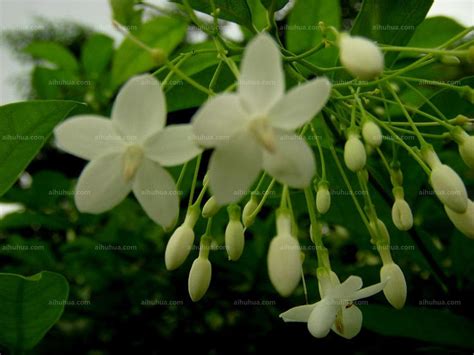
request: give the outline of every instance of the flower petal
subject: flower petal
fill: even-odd
[[[206,102],[193,117],[192,122],[196,142],[200,145],[206,147],[213,147],[226,142],[229,138],[240,130],[244,128],[247,122],[246,117],[248,116],[241,105],[239,97],[235,94],[223,94],[215,97]]]
[[[111,120],[100,116],[92,115],[79,115],[68,119],[57,126],[54,131],[57,145],[63,150],[71,154],[87,160],[91,160],[108,152],[118,151],[124,148],[124,142],[118,131],[114,127]]]
[[[344,282],[330,290],[330,296],[337,299],[352,299],[351,296],[358,290],[362,287],[363,282],[361,278],[357,276],[351,275]]]
[[[292,308],[283,313],[278,317],[282,318],[285,322],[308,322],[309,317],[316,304],[309,304],[307,305],[303,305],[295,307]]]
[[[325,337],[329,332],[336,318],[337,313],[340,306],[331,302],[328,298],[323,298],[321,301],[317,302],[308,320],[308,330],[314,337],[319,338]]]
[[[172,226],[177,221],[179,210],[179,201],[175,183],[170,174],[157,163],[145,158],[137,172],[133,185],[133,191],[136,197],[147,214],[152,220],[166,229]]]
[[[280,182],[295,188],[304,188],[309,186],[316,170],[314,156],[313,152],[304,139],[292,133],[275,129],[275,152],[271,153],[264,150],[263,162],[263,166],[266,171]]]
[[[194,141],[194,133],[191,125],[187,124],[169,125],[159,132],[148,138],[144,144],[145,152],[146,157],[161,164],[163,166],[174,166],[182,164],[190,160],[203,151],[198,147]]]
[[[274,105],[271,109],[269,116],[272,125],[279,128],[289,130],[293,130],[301,126],[305,123],[310,121],[325,105],[330,95],[331,85],[329,81],[325,78],[319,78],[293,88]]]
[[[119,203],[127,196],[131,189],[131,184],[125,181],[122,172],[122,154],[114,152],[103,155],[91,161],[85,168],[80,176],[76,187],[75,196],[75,201],[78,211],[92,213],[101,213],[111,209]]]
[[[147,137],[155,133],[163,128],[166,122],[166,102],[159,81],[150,75],[146,74],[145,75],[135,76],[126,83],[119,92],[112,108],[112,118],[113,122],[123,135],[126,135],[127,141],[137,143],[142,142]]]
[[[266,114],[271,107],[282,97],[285,88],[284,75],[282,67],[281,54],[274,40],[268,34],[260,34],[248,44],[243,56],[241,67],[241,74],[239,82],[239,93],[243,103],[248,112],[255,115]]]
[[[354,305],[351,305],[346,307],[342,307],[338,313],[334,325],[332,326],[332,330],[341,336],[347,339],[350,339],[356,336],[361,330],[363,317],[362,313],[358,307]]]
[[[242,197],[247,194],[248,190],[256,178],[262,167],[262,154],[259,145],[251,135],[245,132],[241,132],[233,137],[226,143],[217,147],[211,157],[209,165],[209,180],[210,188],[218,203],[221,205],[238,201]]]
[[[356,300],[366,298],[371,296],[383,290],[387,282],[388,281],[384,281],[364,288],[357,291],[352,295],[350,299],[352,300]]]

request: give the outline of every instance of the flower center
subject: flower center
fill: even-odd
[[[123,157],[123,175],[124,179],[128,182],[135,176],[136,172],[142,161],[144,155],[143,150],[140,146],[136,145],[131,145],[127,147]]]
[[[273,153],[276,151],[276,144],[274,131],[267,118],[265,117],[259,117],[250,121],[249,125],[249,129],[257,140],[268,152]]]

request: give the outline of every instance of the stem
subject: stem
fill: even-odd
[[[207,88],[203,86],[188,76],[184,73],[170,61],[168,61],[170,60],[166,61],[166,64],[170,70],[187,82],[195,88],[205,93],[209,96],[213,96],[215,93]]]
[[[191,207],[194,196],[196,185],[198,175],[200,167],[201,160],[202,158],[202,154],[199,154],[196,160],[195,170],[194,172],[193,179],[190,192],[188,204],[188,208]]]

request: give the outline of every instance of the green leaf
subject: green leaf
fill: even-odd
[[[364,36],[380,43],[401,46],[406,45],[410,40],[417,26],[423,21],[434,0],[420,0],[416,1],[410,0],[389,1],[369,0],[364,0],[360,11],[356,19],[351,32],[354,35]],[[395,60],[398,54],[394,52],[389,54],[385,57],[387,65],[391,65]]]
[[[0,137],[2,140],[0,147],[0,165],[2,168],[0,172],[0,196],[4,194],[11,186],[26,167],[37,154],[41,148],[46,142],[56,125],[69,114],[73,108],[77,106],[78,102],[66,101],[30,101],[10,104],[0,107]]]
[[[248,5],[250,9],[252,16],[252,21],[255,27],[260,31],[264,29],[264,28],[268,26],[267,10],[266,9],[259,0],[247,0]]]
[[[78,70],[78,64],[76,59],[74,55],[65,47],[59,44],[52,42],[33,42],[23,50],[30,55],[35,58],[44,60],[50,63],[55,65],[57,68],[72,71],[74,72]]]
[[[187,24],[179,19],[168,17],[158,17],[144,24],[138,32],[134,34],[138,39],[152,48],[158,48],[169,54],[177,47],[186,35]],[[145,72],[155,67],[156,63],[153,59],[149,52],[140,47],[130,39],[125,39],[116,52],[113,60],[112,69],[112,81],[114,87],[120,85],[132,76],[139,73]]]
[[[233,22],[234,22],[249,28],[252,28],[252,19],[251,12],[246,0],[216,0],[214,1],[216,8],[220,8],[219,18]],[[189,0],[190,6],[194,9],[208,14],[212,14],[212,8],[210,0]],[[171,0],[174,2],[183,3],[183,0]]]
[[[285,6],[289,1],[290,0],[261,0],[261,3],[268,9],[272,9],[275,11],[279,10]]]
[[[328,0],[324,1],[316,0],[298,0],[290,13],[288,20],[288,25],[286,30],[287,46],[289,50],[297,54],[304,52],[320,44],[323,38],[318,23],[322,21],[329,26],[340,28],[341,24],[341,12],[339,0]],[[331,66],[335,63],[338,53],[337,47],[323,49],[308,58],[306,58],[315,65]]]
[[[94,34],[83,45],[81,53],[81,62],[87,76],[91,78],[96,78],[107,68],[112,57],[114,49],[113,46],[114,42],[112,38],[102,34]]]
[[[138,2],[135,0],[110,0],[110,4],[112,9],[113,17],[116,21],[125,26],[130,30],[138,28],[141,22],[142,10],[138,10],[134,9],[134,5]]]
[[[471,349],[474,347],[474,323],[468,319],[454,314],[448,311],[422,308],[406,307],[400,311],[386,306],[378,305],[361,305],[364,316],[364,326],[370,330],[385,336],[394,336],[410,338],[435,343],[456,346]]]
[[[68,281],[62,275],[52,272],[44,271],[29,277],[11,274],[0,273],[0,306],[2,310],[0,314],[0,343],[13,351],[21,351],[33,348],[59,319],[62,315],[69,291]]]

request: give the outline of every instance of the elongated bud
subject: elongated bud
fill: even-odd
[[[183,224],[176,229],[170,238],[166,247],[165,254],[165,263],[167,270],[175,270],[184,263],[192,248],[195,236],[193,229],[199,215],[199,209],[190,209]]]
[[[467,192],[463,182],[457,173],[450,167],[444,164],[437,164],[432,170],[430,177],[431,184],[436,195],[441,202],[455,212],[461,213],[466,212],[468,200]]]
[[[242,220],[245,227],[247,228],[253,224],[256,218],[252,217],[253,212],[254,213],[258,206],[258,201],[256,197],[252,196],[249,201],[248,201],[244,207],[242,215]]]
[[[195,259],[190,270],[188,281],[188,291],[191,298],[193,302],[197,302],[204,296],[208,289],[211,281],[212,273],[212,267],[210,261],[206,258],[200,256]]]
[[[459,58],[455,56],[451,55],[444,55],[440,57],[440,62],[447,65],[459,65],[461,62]]]
[[[467,166],[468,166],[472,169],[474,169],[474,136],[469,136],[464,139],[462,143],[458,145],[460,155],[463,160]]]
[[[378,147],[381,145],[382,141],[382,133],[380,128],[375,122],[368,120],[363,124],[362,129],[362,135],[366,143],[373,147]]]
[[[230,260],[235,261],[239,259],[242,254],[244,247],[245,240],[243,224],[240,221],[240,207],[236,205],[231,205],[228,207],[229,219],[230,219],[225,231],[225,245],[229,259]]]
[[[463,213],[458,213],[452,210],[445,205],[445,210],[449,218],[459,231],[468,237],[474,240],[474,202],[469,199],[467,210]]]
[[[344,160],[346,165],[351,171],[356,172],[360,171],[365,167],[366,161],[366,152],[363,144],[359,138],[354,135],[350,135],[348,140],[346,141],[344,149]]]
[[[384,67],[384,57],[379,47],[372,41],[366,38],[357,36],[351,36],[348,34],[341,34],[339,39],[340,55],[340,60],[342,64],[350,74],[362,80],[371,80],[382,74]]]
[[[402,231],[406,231],[412,228],[413,224],[413,217],[411,209],[408,203],[402,198],[396,198],[392,208],[392,219],[394,224],[398,229]]]
[[[404,275],[402,271],[398,265],[392,262],[384,265],[383,266],[380,271],[380,277],[382,282],[387,282],[383,290],[385,296],[388,301],[394,308],[399,309],[403,308],[406,300],[407,292],[407,288],[405,279]]]
[[[318,184],[318,188],[316,196],[316,206],[319,213],[324,214],[329,210],[331,202],[331,196],[326,182],[322,182]]]
[[[379,240],[388,243],[390,242],[390,235],[386,226],[384,222],[379,219],[377,219],[376,225],[372,220],[369,224],[370,227],[374,236]]]
[[[270,244],[267,259],[269,276],[273,285],[280,295],[287,298],[292,293],[299,283],[301,276],[301,262],[300,247],[296,238],[291,235],[291,221],[288,213],[279,213],[277,220],[277,234],[272,240]]]
[[[205,218],[209,218],[214,216],[219,211],[220,207],[217,202],[216,198],[212,195],[207,201],[203,207],[202,212],[202,216]]]

